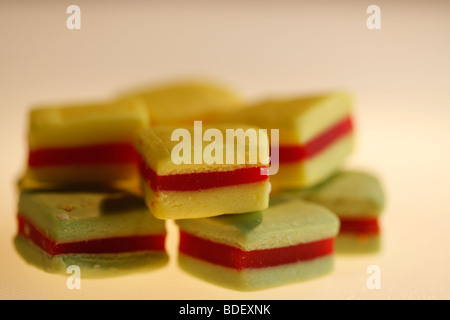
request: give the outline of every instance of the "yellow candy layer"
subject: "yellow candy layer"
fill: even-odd
[[[266,132],[261,132],[256,128],[245,125],[233,124],[222,124],[214,126],[201,126],[201,131],[198,129],[201,145],[197,148],[194,141],[196,139],[195,126],[185,126],[181,127],[173,126],[159,126],[141,131],[135,140],[135,146],[139,153],[144,158],[147,165],[159,175],[163,175],[187,173],[228,171],[246,167],[257,167],[268,165],[268,160],[264,164],[264,159],[260,157],[260,150],[265,150],[264,154],[269,155],[269,141]],[[187,144],[190,150],[189,157],[191,163],[174,163],[172,152],[174,148],[184,142],[184,137],[178,139],[171,137],[177,130],[184,130],[188,133]],[[222,150],[222,163],[207,163],[210,153],[205,150],[215,141],[214,137],[209,141],[203,141],[204,134],[208,129],[212,129],[224,139],[218,143],[218,149]],[[256,133],[257,140],[251,143],[249,139],[244,140],[232,139],[227,140],[227,130],[240,130],[246,133],[249,129]],[[227,161],[228,146],[233,150],[232,161]],[[255,163],[251,163],[251,154],[255,154],[256,151]],[[244,152],[239,151],[240,146],[244,147]],[[200,159],[200,164],[195,163],[196,158]],[[240,161],[240,156],[242,156],[244,161]],[[245,141],[240,144],[239,141]]]
[[[233,90],[221,84],[211,81],[202,81],[192,80],[163,84],[163,85],[136,91],[125,95],[127,97],[137,97],[143,99],[150,114],[152,125],[171,124],[182,124],[191,123],[195,120],[207,121],[216,113],[240,108],[243,104],[241,97]]]
[[[306,143],[333,125],[350,114],[353,108],[352,96],[344,92],[331,92],[331,93],[294,98],[282,99],[270,99],[233,112],[229,112],[215,118],[215,123],[234,121],[238,121],[257,126],[264,129],[279,129],[279,142],[283,145],[289,144],[302,145]]]
[[[161,190],[156,192],[152,189],[144,182],[142,182],[143,193],[148,207],[154,216],[159,219],[188,219],[210,217],[225,214],[238,214],[267,208],[269,201],[270,184],[267,180],[261,182],[193,191],[169,191]]]
[[[29,117],[29,122],[28,143],[31,150],[42,148],[63,147],[68,147],[107,143],[128,142],[132,142],[135,134],[137,130],[147,127],[149,123],[149,118],[148,113],[142,101],[135,99],[131,99],[117,103],[101,103],[49,106],[36,107],[32,110]]]
[[[274,193],[288,189],[295,188],[307,188],[315,185],[323,181],[338,170],[346,158],[354,149],[354,134],[348,134],[339,139],[318,154],[311,158],[297,163],[280,164],[279,169],[277,174],[270,176],[273,190]]]

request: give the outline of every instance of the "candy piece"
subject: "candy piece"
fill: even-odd
[[[341,225],[339,235],[336,241],[336,251],[340,253],[351,253],[376,252],[380,250],[380,233],[379,218],[383,211],[385,206],[385,196],[380,182],[377,177],[370,173],[361,171],[351,170],[341,171],[317,186],[308,189],[291,191],[291,193],[307,200],[324,206],[328,208],[339,216]]]
[[[193,275],[209,282],[233,289],[243,291],[259,290],[313,278],[332,271],[333,265],[333,243],[339,229],[339,219],[326,208],[297,199],[291,199],[273,204],[267,209],[239,215],[225,215],[210,218],[177,220],[180,231],[180,237],[178,261],[181,268]]]
[[[304,188],[312,186],[324,180],[336,171],[353,149],[353,143],[352,104],[351,97],[345,93],[337,92],[328,94],[290,99],[268,100],[234,112],[226,113],[215,119],[216,124],[222,121],[229,121],[233,118],[264,129],[279,129],[279,169],[277,174],[271,176],[272,187],[274,191],[281,191],[285,189],[300,187]]]
[[[243,104],[242,100],[239,94],[227,86],[214,81],[185,80],[161,85],[126,94],[125,97],[140,97],[145,103],[149,112],[152,126],[161,125],[192,125],[194,120],[200,120],[206,123],[209,119],[219,112],[224,112],[240,108]]]
[[[116,104],[100,103],[89,105],[72,105],[57,107],[49,107],[37,108],[31,111],[28,139],[29,148],[27,178],[40,182],[66,184],[81,183],[102,183],[133,178],[137,176],[136,155],[133,145],[133,139],[136,131],[148,126],[148,113],[142,102],[138,100],[129,100]]]
[[[114,191],[92,192],[75,192],[61,191],[37,192],[25,191],[20,194],[17,219],[18,223],[18,231],[14,243],[20,255],[29,263],[49,273],[66,274],[67,266],[74,265],[80,267],[82,277],[105,277],[121,275],[138,271],[150,270],[165,265],[168,259],[165,249],[166,228],[164,222],[156,219],[149,213],[144,201],[139,197],[130,193]]]
[[[257,141],[241,144],[237,138],[235,146],[225,139],[226,129],[246,131],[253,128],[243,126],[235,127],[224,125],[213,128],[219,136],[224,139],[222,144],[217,139],[217,150],[210,154],[222,152],[223,157],[217,158],[212,162],[207,149],[215,142],[196,141],[199,133],[200,141],[209,127],[204,126],[199,129],[195,126],[181,128],[166,126],[151,128],[144,130],[138,135],[135,145],[141,159],[140,168],[143,192],[150,211],[159,219],[178,219],[208,217],[228,213],[243,213],[267,208],[269,199],[270,185],[267,172],[268,162],[264,164],[259,154],[263,147],[268,155],[268,139],[266,134],[261,134]],[[187,153],[189,161],[178,162],[173,159],[173,150],[181,143],[185,143],[189,150],[182,150],[181,154]],[[192,140],[172,141],[172,133],[176,130],[183,130]],[[232,161],[226,159],[232,149],[233,157],[229,156]],[[257,153],[252,162],[253,151]],[[175,152],[175,157],[180,153]]]

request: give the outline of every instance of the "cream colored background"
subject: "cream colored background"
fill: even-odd
[[[285,1],[164,1],[77,1],[0,1],[0,90],[1,148],[0,298],[7,299],[141,299],[421,299],[450,298],[450,212],[449,208],[450,154],[450,81],[450,1]],[[115,279],[82,281],[82,290],[67,290],[65,277],[46,274],[25,264],[13,250],[12,241],[15,231],[16,194],[14,184],[23,167],[26,157],[25,133],[27,111],[37,102],[93,99],[110,97],[115,91],[178,77],[199,76],[216,78],[232,85],[250,100],[273,94],[303,93],[338,88],[352,89],[357,99],[358,148],[348,165],[367,168],[379,173],[387,191],[388,205],[382,220],[384,251],[378,255],[350,257],[337,256],[335,272],[319,279],[254,293],[240,293],[207,284],[182,272],[175,264],[177,237],[170,223],[168,247],[173,259],[168,267],[155,272]],[[66,28],[66,8],[71,4],[80,5],[82,13],[82,30],[71,31]],[[381,7],[382,30],[366,29],[366,9],[372,3]],[[366,286],[366,267],[377,264],[381,270],[381,290],[369,290]]]

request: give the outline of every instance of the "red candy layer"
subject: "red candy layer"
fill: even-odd
[[[322,240],[294,245],[277,248],[264,249],[247,251],[225,244],[215,242],[192,235],[183,231],[180,231],[179,251],[183,254],[218,265],[238,270],[269,267],[310,260],[332,254],[334,251],[334,238],[330,238]]]
[[[18,213],[18,233],[31,241],[41,249],[51,255],[68,254],[90,254],[117,253],[141,251],[165,251],[165,234],[120,237],[116,237],[99,239],[94,239],[76,242],[58,243],[46,236],[43,232],[38,229],[26,218],[22,215]]]
[[[87,165],[103,165],[126,164],[137,163],[137,154],[132,144],[128,143],[112,143],[110,144],[100,144],[74,147],[52,148],[44,148],[29,151],[28,164],[31,167],[62,166]]]
[[[140,170],[141,176],[153,190],[191,191],[244,184],[264,181],[269,178],[268,174],[262,174],[261,167],[242,168],[230,171],[216,172],[205,172],[184,174],[162,175],[158,175],[155,171],[148,167],[144,160],[141,157],[140,166]]]
[[[345,218],[340,218],[340,232],[344,233],[367,234],[378,234],[380,231],[378,220],[375,218],[367,219]]]
[[[279,163],[287,163],[298,162],[313,157],[337,140],[343,136],[353,131],[353,125],[351,117],[348,116],[313,139],[308,142],[304,145],[279,145]]]

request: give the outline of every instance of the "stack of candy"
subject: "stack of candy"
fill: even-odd
[[[181,81],[130,93],[121,94],[110,101],[76,105],[38,106],[30,112],[27,168],[18,185],[20,194],[17,215],[18,231],[14,241],[17,251],[28,262],[48,272],[66,274],[67,266],[78,265],[84,277],[113,276],[162,267],[167,264],[169,256],[165,245],[167,220],[173,220],[179,231],[178,266],[192,275],[218,285],[241,291],[258,290],[293,283],[327,274],[333,270],[335,252],[350,253],[375,252],[380,249],[379,217],[384,208],[384,196],[380,181],[370,173],[344,169],[345,161],[354,149],[353,103],[349,94],[338,92],[285,99],[272,99],[249,105],[235,91],[215,82]],[[279,168],[275,175],[270,173],[275,160],[269,153],[277,149]],[[270,133],[275,129],[279,134],[275,141]]]

